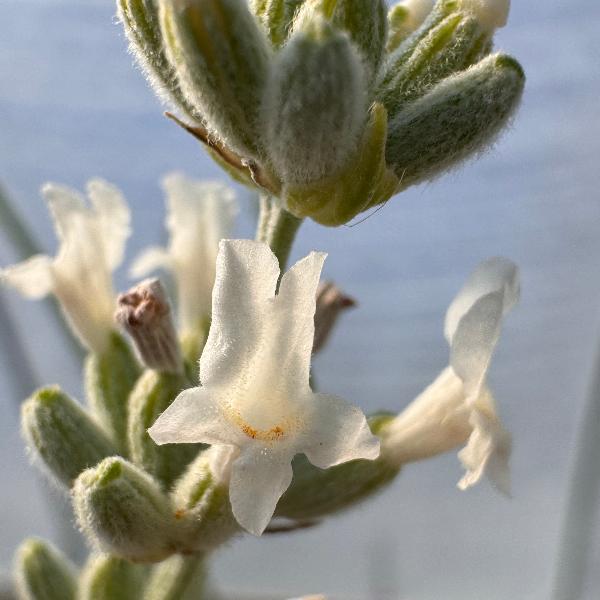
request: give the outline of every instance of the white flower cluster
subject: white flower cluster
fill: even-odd
[[[325,254],[312,252],[282,275],[276,257],[266,244],[247,240],[225,240],[236,211],[232,193],[218,184],[202,184],[174,174],[165,179],[169,213],[167,223],[171,237],[168,249],[149,249],[134,263],[133,272],[139,276],[158,266],[172,270],[177,284],[182,329],[194,328],[199,318],[212,318],[209,334],[200,359],[199,386],[184,390],[148,430],[156,444],[203,443],[223,449],[232,511],[241,527],[259,536],[269,524],[279,500],[293,480],[292,459],[301,452],[314,465],[322,470],[354,459],[382,460],[397,466],[444,452],[466,443],[459,455],[467,471],[459,486],[467,489],[487,472],[500,490],[509,493],[508,459],[511,439],[500,423],[485,380],[504,316],[518,299],[519,286],[516,266],[504,259],[494,258],[480,265],[449,308],[444,332],[450,345],[450,366],[406,409],[374,435],[362,411],[333,395],[312,392],[309,382],[311,356],[313,352],[317,290]],[[61,246],[54,260],[42,255],[2,271],[3,280],[31,298],[54,293],[78,336],[93,353],[101,353],[113,326],[114,298],[110,272],[122,262],[125,238],[129,235],[129,212],[117,188],[95,179],[88,186],[91,208],[72,190],[50,184],[44,188]]]

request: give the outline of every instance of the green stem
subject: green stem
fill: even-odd
[[[299,228],[302,223],[302,219],[297,218],[282,207],[278,199],[268,196],[261,196],[260,203],[260,211],[257,229],[256,240],[267,243],[277,258],[280,266],[281,274],[285,271],[293,243]]]

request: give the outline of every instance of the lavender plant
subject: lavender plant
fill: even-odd
[[[192,181],[177,173],[166,177],[168,248],[150,248],[134,261],[130,273],[137,279],[163,268],[175,282],[177,316],[159,279],[146,279],[116,298],[110,273],[121,264],[130,227],[129,209],[117,188],[99,179],[89,182],[86,199],[74,190],[48,183],[43,189],[60,243],[55,258],[39,255],[2,271],[2,280],[30,298],[55,295],[74,334],[88,351],[85,372],[87,404],[83,407],[55,386],[39,390],[22,405],[22,431],[32,456],[55,483],[70,493],[77,522],[93,551],[81,571],[42,540],[28,540],[19,550],[16,569],[20,596],[31,600],[118,599],[171,600],[208,597],[207,560],[218,547],[246,532],[259,536],[285,519],[292,529],[314,523],[371,497],[398,475],[404,465],[457,448],[465,473],[458,486],[465,490],[487,475],[500,491],[508,493],[510,438],[498,417],[486,377],[504,317],[519,298],[517,266],[497,257],[479,265],[447,310],[444,334],[450,348],[449,365],[403,412],[365,416],[359,408],[330,393],[312,391],[310,378],[311,356],[325,344],[342,310],[354,303],[331,283],[318,287],[325,255],[314,251],[287,270],[289,251],[304,217],[328,226],[340,226],[412,185],[430,180],[491,145],[518,105],[525,75],[514,58],[492,51],[493,31],[507,22],[508,0],[407,0],[388,10],[381,0],[117,0],[118,16],[140,65],[178,123],[197,138],[232,177],[262,194],[256,241],[227,239],[237,210],[233,192],[221,184]]]

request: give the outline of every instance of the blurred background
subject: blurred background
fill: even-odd
[[[513,126],[487,156],[434,183],[409,190],[359,225],[332,230],[306,223],[293,250],[296,258],[313,249],[329,251],[325,273],[359,301],[359,307],[347,314],[329,346],[315,364],[322,389],[342,396],[371,412],[380,409],[401,410],[448,362],[442,331],[445,309],[475,264],[494,254],[515,259],[522,269],[523,301],[508,319],[489,378],[503,417],[514,436],[513,499],[500,498],[487,483],[465,494],[454,487],[462,472],[455,454],[408,466],[393,486],[372,501],[317,528],[287,536],[238,540],[215,557],[215,580],[231,588],[296,594],[320,591],[346,598],[433,600],[547,599],[554,567],[577,428],[600,334],[600,55],[598,49],[600,6],[595,0],[515,2],[508,26],[496,34],[496,46],[518,57],[529,76],[524,101]],[[0,48],[0,181],[41,246],[52,254],[56,243],[38,187],[48,179],[81,188],[90,176],[102,176],[122,188],[132,208],[135,233],[128,246],[128,260],[147,244],[163,240],[163,198],[158,184],[160,176],[176,168],[196,177],[226,179],[193,139],[162,117],[162,109],[129,56],[121,29],[115,22],[113,2],[105,0],[2,0]],[[23,363],[7,325],[13,321],[24,337],[26,350],[39,383],[56,383],[81,398],[78,366],[46,308],[3,291],[0,295],[11,315],[0,313],[2,328],[0,375],[0,566],[8,572],[15,548],[24,536],[36,533],[68,546],[71,540],[59,531],[55,504],[67,504],[30,466],[19,434],[17,392],[9,373]],[[594,541],[586,598],[600,598],[600,542]],[[253,206],[247,192],[238,187],[243,210],[236,235],[253,236]],[[6,238],[0,238],[0,266],[19,258]],[[118,289],[129,286],[125,268],[118,273]]]

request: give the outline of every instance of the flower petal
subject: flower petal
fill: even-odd
[[[6,268],[0,271],[0,277],[3,282],[13,287],[26,297],[36,299],[42,298],[53,291],[54,284],[54,280],[52,272],[52,261],[48,256],[42,255],[35,255],[27,260],[12,266]]]
[[[80,216],[88,214],[89,210],[86,206],[83,196],[76,191],[66,186],[53,183],[46,183],[42,188],[41,192],[47,202],[53,220],[56,233],[59,241],[64,242],[69,238],[70,224],[74,215]]]
[[[220,240],[230,235],[237,209],[234,193],[229,187],[217,182],[205,182],[187,178],[179,173],[172,173],[163,179],[162,184],[167,196],[168,213],[167,224],[170,233],[169,252],[177,285],[178,308],[182,330],[193,332],[198,328],[198,323],[204,321],[210,315],[212,294],[215,279],[216,259]]]
[[[510,480],[509,461],[511,450],[511,437],[493,411],[475,408],[471,415],[470,422],[473,430],[466,446],[458,455],[467,472],[457,485],[462,491],[478,483],[485,474],[497,489],[506,495],[510,495]],[[487,392],[486,394],[491,402],[491,395]]]
[[[357,459],[365,459],[374,460],[379,456],[380,446],[379,439],[372,434],[364,414],[359,408],[334,395],[322,394],[314,394],[314,413],[312,417],[314,425],[310,432],[306,435],[306,443],[310,445],[302,449],[311,463],[320,468],[325,469],[344,462]]]
[[[159,445],[170,443],[189,443],[228,444],[237,445],[245,440],[240,431],[232,427],[231,422],[226,418],[213,394],[202,388],[197,387],[186,390],[179,394],[173,402],[158,418],[148,430],[150,437]]]
[[[308,386],[315,327],[314,323],[316,304],[316,294],[323,265],[326,257],[325,253],[312,252],[294,265],[283,275],[275,302],[274,313],[271,321],[273,330],[273,356],[278,356],[276,370],[285,372],[289,387],[293,389]]]
[[[269,523],[274,512],[278,501],[292,481],[291,455],[276,451],[268,447],[253,445],[245,448],[233,464],[230,483],[230,498],[233,514],[240,525],[249,532],[257,536],[261,535]]]
[[[229,384],[232,376],[245,377],[253,358],[259,350],[257,342],[264,338],[264,329],[269,326],[269,318],[267,314],[272,305],[279,273],[279,267],[277,259],[266,244],[247,240],[224,240],[220,242],[217,260],[215,285],[213,291],[212,321],[208,337],[200,362],[200,378],[203,384]]]
[[[501,292],[503,299],[503,314],[507,314],[519,299],[519,279],[518,268],[513,262],[501,257],[494,257],[483,262],[475,269],[448,309],[446,316],[444,331],[447,341],[451,344],[460,320],[479,299],[492,292]]]
[[[452,341],[450,356],[450,365],[458,376],[463,380],[467,396],[477,396],[486,376],[494,350],[500,335],[503,309],[503,298],[501,292],[493,292],[477,300],[460,321]]]
[[[515,265],[506,259],[494,258],[481,264],[471,276],[466,284],[448,309],[445,327],[445,334],[451,346],[450,364],[458,376],[464,380],[466,395],[477,397],[485,379],[492,355],[499,338],[503,316],[512,308],[518,299],[519,293],[518,271]]]
[[[123,259],[125,243],[131,233],[130,224],[130,211],[120,190],[111,184],[98,178],[88,181],[87,190],[95,215],[102,238],[106,263],[112,271],[120,265]]]
[[[155,246],[147,248],[139,254],[133,262],[129,270],[130,277],[135,278],[141,278],[156,270],[161,269],[170,270],[173,264],[172,259],[168,252],[164,248]]]
[[[406,408],[386,426],[382,432],[382,453],[399,466],[403,464],[431,457],[450,450],[466,442],[473,430],[469,421],[471,412],[465,401],[465,393],[463,381],[448,367]]]

